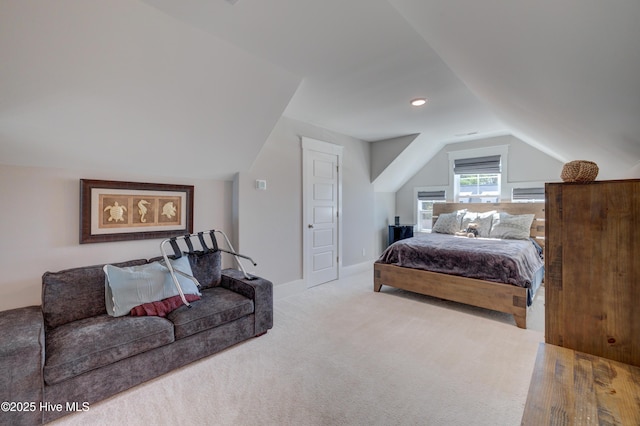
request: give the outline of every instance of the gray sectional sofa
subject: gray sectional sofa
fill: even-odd
[[[266,333],[273,325],[273,307],[272,282],[261,278],[246,279],[243,273],[234,269],[220,270],[220,251],[188,255],[193,274],[201,284],[201,299],[190,303],[191,307],[182,305],[165,316],[109,316],[105,307],[105,277],[102,265],[88,266],[43,274],[42,305],[0,312],[0,401],[10,402],[11,406],[4,404],[0,416],[0,424],[28,425],[45,423],[75,411],[86,410],[91,404],[245,340]],[[159,259],[141,259],[115,264],[119,267],[142,265]]]

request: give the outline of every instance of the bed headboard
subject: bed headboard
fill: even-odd
[[[530,234],[543,248],[545,244],[545,202],[539,202],[537,203],[433,203],[433,221],[435,222],[440,213],[450,213],[462,209],[475,212],[485,212],[493,210],[500,212],[505,212],[513,215],[526,214],[534,214],[534,219],[531,227]]]

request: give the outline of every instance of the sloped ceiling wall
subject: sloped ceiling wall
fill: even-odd
[[[249,169],[278,119],[284,116],[370,142],[419,134],[375,181],[376,191],[395,191],[445,143],[510,133],[560,161],[585,158],[601,165],[600,179],[640,176],[640,30],[640,1],[632,0],[609,2],[598,0],[479,1],[475,0],[270,0],[242,0],[233,5],[224,0],[54,0],[0,0],[0,163],[15,165],[97,168],[159,176],[228,179],[232,174]],[[420,94],[431,98],[425,110],[411,110],[407,99]]]
[[[595,161],[600,165],[599,179],[628,177],[640,174],[637,166],[640,161],[640,47],[640,2],[633,0],[606,2],[594,0],[483,1],[467,0],[389,0],[477,96],[504,122],[514,135],[544,152],[562,160],[587,159]]]
[[[96,168],[158,176],[228,179],[235,173],[250,167],[301,81],[298,76],[169,16],[146,4],[129,0],[89,1],[2,1],[0,5],[0,140],[0,163],[16,165]]]

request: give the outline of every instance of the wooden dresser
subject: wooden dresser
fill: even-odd
[[[623,426],[640,424],[640,367],[633,366],[604,358],[552,345],[541,343],[539,348],[521,424],[526,426],[597,425],[614,425]]]
[[[589,183],[546,183],[545,328],[545,342],[640,367],[640,179],[613,181],[597,181]]]
[[[585,183],[546,183],[545,230],[545,343],[540,346],[521,425],[640,425],[640,222],[640,179]]]

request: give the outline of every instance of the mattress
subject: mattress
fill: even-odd
[[[388,247],[376,262],[417,269],[513,285],[533,290],[531,296],[539,286],[542,280],[544,271],[544,263],[540,247],[532,240],[523,240],[480,238],[469,238],[446,234],[430,233],[398,241]]]

